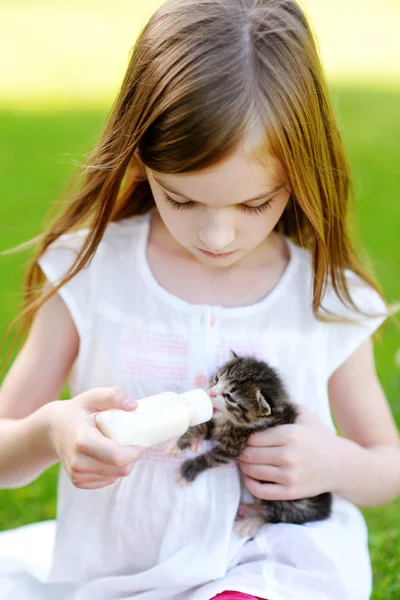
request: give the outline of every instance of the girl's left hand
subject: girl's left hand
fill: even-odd
[[[340,467],[337,463],[339,438],[317,417],[305,407],[299,407],[299,415],[295,424],[282,425],[254,434],[249,438],[248,445],[239,458],[239,465],[245,477],[245,484],[251,494],[258,498],[268,500],[291,500],[316,496],[321,493],[335,490],[336,482]]]

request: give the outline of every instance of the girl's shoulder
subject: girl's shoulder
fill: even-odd
[[[141,216],[133,217],[116,222],[110,222],[107,226],[95,252],[95,256],[101,251],[106,249],[109,254],[115,252],[126,252],[130,245],[135,243],[143,232],[147,224],[147,215]],[[63,234],[56,239],[45,252],[56,251],[59,253],[63,250],[77,254],[82,248],[90,232],[89,228],[84,228],[79,230]]]
[[[296,274],[293,283],[291,303],[295,295],[299,307],[297,322],[302,332],[306,331],[318,348],[320,360],[326,360],[326,367],[328,377],[354,353],[380,326],[387,319],[389,312],[387,306],[378,292],[354,272],[346,268],[343,273],[350,298],[346,299],[336,289],[331,277],[329,277],[321,300],[321,304],[317,317],[312,308],[314,277],[313,262],[311,252],[294,245],[293,250],[297,264]]]
[[[91,259],[70,279],[61,286],[59,293],[70,310],[79,332],[83,331],[83,324],[88,318],[97,300],[105,290],[117,291],[123,289],[135,252],[135,247],[139,242],[141,234],[146,232],[145,217],[135,217],[108,225]],[[46,278],[51,284],[55,286],[62,282],[76,262],[79,254],[90,233],[89,229],[82,229],[77,231],[64,234],[59,237],[50,245],[39,259],[38,263]]]
[[[79,272],[76,277],[81,281],[83,277],[87,278],[89,273],[92,278],[94,272],[101,273],[104,279],[109,271],[114,277],[116,266],[119,271],[123,271],[125,263],[132,260],[142,239],[147,233],[147,215],[134,217],[115,222],[110,222],[107,226],[102,237],[89,261]],[[38,263],[45,273],[54,282],[63,278],[75,262],[79,253],[82,249],[90,233],[88,228],[62,234],[50,245],[39,259]]]
[[[361,323],[369,319],[373,319],[380,316],[384,318],[388,315],[388,307],[379,293],[372,286],[351,270],[345,269],[344,274],[351,302],[340,297],[333,284],[330,277],[322,300],[321,308],[323,313],[335,315],[339,316],[344,321],[353,321]]]
[[[100,243],[102,247],[107,249],[109,253],[117,253],[115,254],[125,253],[136,247],[142,238],[142,237],[147,235],[148,219],[148,214],[145,215],[132,217],[116,222],[109,223],[105,231]]]
[[[321,315],[333,315],[344,321],[358,321],[363,320],[369,316],[387,315],[387,307],[379,293],[368,283],[350,269],[345,269],[343,273],[351,301],[346,300],[343,294],[338,293],[331,276],[328,276],[324,292],[322,296],[320,310]],[[312,303],[314,284],[314,271],[312,253],[308,250],[290,242],[293,259],[296,263],[296,272],[292,282],[293,287],[292,291],[312,310]]]

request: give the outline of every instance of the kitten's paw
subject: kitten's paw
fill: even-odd
[[[241,502],[239,505],[235,521],[251,518],[249,517],[256,517],[260,516],[260,501],[256,501],[251,503]]]
[[[180,455],[182,451],[179,447],[178,444],[178,439],[175,439],[170,441],[165,444],[163,450],[165,455],[173,457],[176,457]]]
[[[195,453],[199,453],[203,452],[205,447],[205,443],[204,440],[198,439],[200,440],[195,440],[192,444],[190,448],[191,451]]]
[[[265,522],[261,516],[257,516],[253,517],[246,517],[240,520],[235,522],[234,529],[236,533],[242,537],[253,537],[261,528],[265,523]]]
[[[183,487],[187,487],[192,485],[192,482],[187,481],[182,475],[181,471],[179,469],[176,474],[176,481],[179,486],[183,488]]]
[[[183,487],[191,485],[196,478],[198,474],[198,470],[196,466],[195,461],[187,460],[181,466],[177,473],[176,479],[179,485]]]

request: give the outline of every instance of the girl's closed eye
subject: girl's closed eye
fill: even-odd
[[[257,206],[251,206],[244,204],[240,204],[236,207],[245,212],[252,214],[261,214],[270,208],[275,198],[274,196],[266,201],[262,204]],[[165,200],[167,201],[174,210],[188,210],[196,207],[197,203],[193,201],[179,202],[170,197],[164,190],[162,192]]]
[[[187,210],[195,207],[196,203],[192,201],[182,202],[178,202],[171,198],[168,194],[163,191],[162,191],[164,198],[171,207],[175,210]]]
[[[245,204],[239,205],[239,208],[243,211],[252,214],[262,214],[272,206],[274,199],[275,198],[270,198],[270,199],[266,201],[262,204],[258,206],[250,206]]]

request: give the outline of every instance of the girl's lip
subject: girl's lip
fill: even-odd
[[[213,258],[223,258],[229,256],[230,256],[236,252],[237,251],[233,251],[225,253],[214,253],[198,248],[202,253]]]

